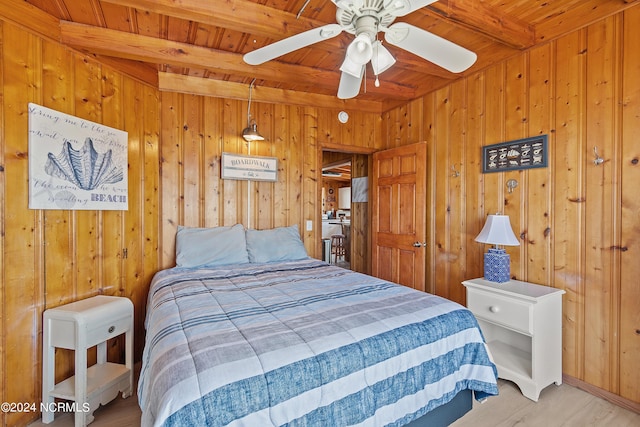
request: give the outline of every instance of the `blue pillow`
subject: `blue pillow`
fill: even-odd
[[[250,262],[255,263],[262,263],[280,261],[287,261],[303,259],[308,257],[306,250],[300,238],[297,224],[289,227],[281,227],[265,230],[256,230],[250,229],[246,230],[246,243]]]
[[[181,267],[213,267],[222,265],[248,263],[249,261],[246,244],[244,227],[240,224],[230,226],[207,228],[201,228],[178,226],[176,237],[176,266]]]

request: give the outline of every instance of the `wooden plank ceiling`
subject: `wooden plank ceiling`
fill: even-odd
[[[451,73],[395,46],[386,45],[397,60],[394,66],[380,75],[380,86],[375,88],[372,73],[367,74],[360,94],[352,100],[339,100],[336,96],[344,53],[354,36],[345,32],[336,37],[299,50],[258,66],[247,65],[242,58],[244,54],[278,40],[336,21],[336,7],[330,0],[26,0],[30,4],[59,20],[59,29],[48,35],[73,48],[97,57],[120,70],[168,91],[177,91],[247,100],[249,84],[256,79],[252,98],[257,101],[358,109],[365,111],[382,112],[411,100],[534,46],[550,40],[631,6],[636,0],[440,0],[395,21],[410,23],[458,44],[476,53],[479,58],[473,66],[461,74]]]

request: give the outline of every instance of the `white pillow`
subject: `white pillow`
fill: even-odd
[[[244,227],[240,224],[230,226],[207,228],[201,228],[178,226],[176,237],[176,263],[178,267],[213,267],[222,265],[248,263],[249,261],[246,244]]]
[[[281,227],[265,230],[256,230],[250,229],[246,230],[246,243],[250,262],[255,263],[261,263],[279,261],[287,261],[303,259],[308,257],[305,247],[300,238],[297,224],[289,227]]]

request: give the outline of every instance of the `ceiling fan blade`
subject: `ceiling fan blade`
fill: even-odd
[[[301,33],[281,40],[248,53],[244,55],[243,59],[247,64],[254,65],[258,65],[299,49],[324,40],[332,38],[338,35],[342,32],[342,27],[337,24],[329,24],[324,26],[310,30]]]
[[[359,93],[363,75],[363,73],[361,73],[360,77],[356,77],[346,72],[342,72],[339,85],[337,97],[340,99],[348,99],[356,97]]]
[[[384,4],[385,9],[392,15],[398,17],[404,16],[410,13],[423,7],[436,2],[438,0],[386,0]]]
[[[389,43],[408,51],[422,58],[454,73],[459,73],[469,68],[476,61],[477,57],[475,53],[460,46],[450,41],[422,29],[406,23],[401,22],[392,25],[385,30],[385,40]]]

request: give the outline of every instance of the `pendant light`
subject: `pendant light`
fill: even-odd
[[[253,141],[261,141],[265,139],[262,135],[258,133],[257,129],[257,125],[255,121],[251,117],[251,100],[252,88],[255,81],[255,77],[250,84],[249,87],[248,110],[247,115],[247,127],[243,129],[242,133],[242,137],[248,142]]]

